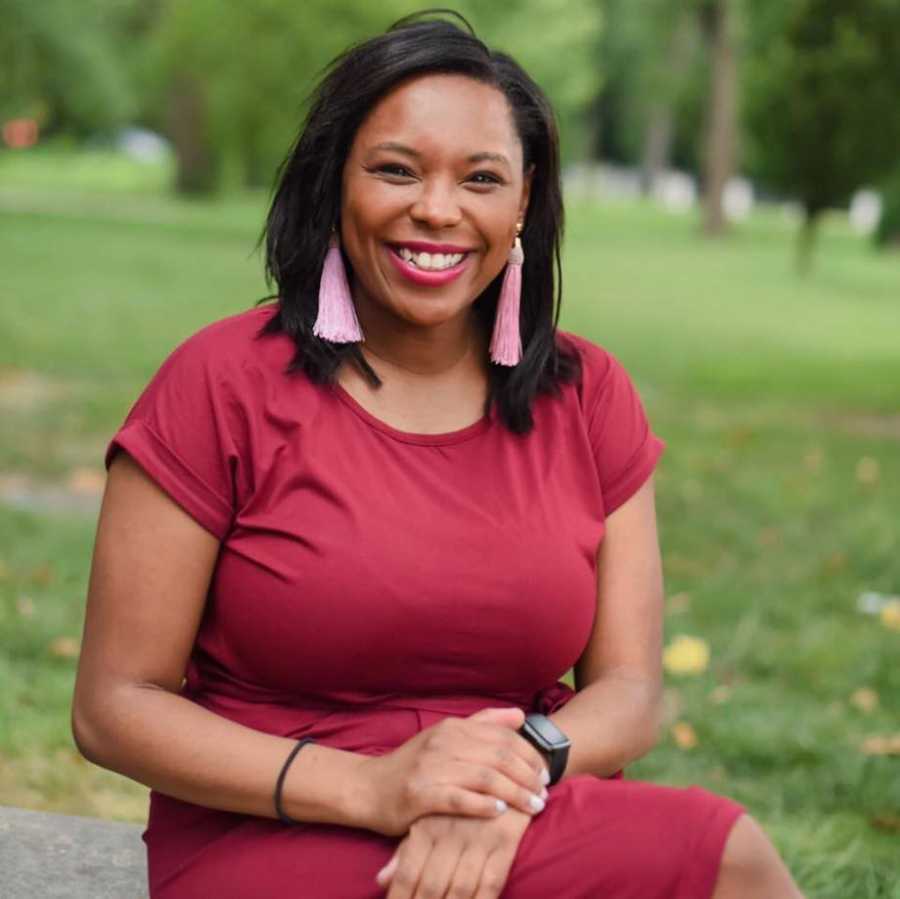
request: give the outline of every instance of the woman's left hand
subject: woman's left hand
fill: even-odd
[[[377,876],[378,884],[389,888],[386,899],[441,899],[450,895],[464,899],[496,899],[502,892],[521,840],[533,816],[509,807],[503,814],[491,819],[438,814],[425,815],[417,819],[399,845],[393,857]]]

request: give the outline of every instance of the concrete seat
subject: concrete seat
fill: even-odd
[[[70,899],[146,899],[148,893],[145,844],[141,840],[142,826],[91,818],[33,811],[0,805],[0,895],[5,899],[63,898]]]

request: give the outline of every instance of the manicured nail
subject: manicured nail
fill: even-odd
[[[497,814],[505,813],[508,807],[507,803],[503,800],[497,798],[496,803]]]
[[[532,794],[529,798],[529,803],[533,811],[536,813],[543,811],[545,804],[543,800],[538,796]]]
[[[550,780],[550,775],[549,770],[545,767],[541,768],[541,773],[540,777],[542,782],[545,786],[549,784]]]
[[[376,881],[380,884],[382,883],[395,866],[396,856],[376,874]]]

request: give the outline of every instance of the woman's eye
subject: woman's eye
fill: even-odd
[[[411,175],[408,169],[398,164],[386,164],[378,167],[377,171],[390,175],[401,177],[410,177]]]
[[[500,184],[502,181],[499,177],[489,172],[478,172],[472,175],[470,180],[477,184],[486,185]]]

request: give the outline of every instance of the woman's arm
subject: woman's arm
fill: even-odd
[[[661,561],[657,534],[653,476],[626,502],[609,515],[598,558],[598,609],[590,641],[574,669],[577,694],[550,717],[572,742],[566,776],[587,773],[606,777],[647,753],[658,740],[662,716],[662,649],[664,605]]]
[[[78,747],[88,759],[174,797],[202,806],[274,818],[273,791],[277,776],[296,741],[257,731],[220,717],[179,694],[219,550],[218,541],[162,491],[124,451],[113,460],[101,510],[91,574],[83,644],[72,709],[72,729]],[[421,815],[439,813],[494,818],[498,813],[498,798],[530,814],[532,793],[541,791],[542,762],[537,752],[513,732],[522,722],[521,709],[484,709],[465,719],[449,719],[424,729],[388,754],[372,756],[315,744],[305,745],[289,768],[283,789],[283,810],[297,820],[358,827],[389,835],[401,835]]]
[[[179,695],[189,654],[195,638],[219,548],[218,541],[163,492],[123,450],[112,461],[99,519],[91,571],[84,636],[72,707],[72,730],[77,745],[86,758],[169,795],[198,805],[274,818],[273,791],[277,775],[296,741],[253,730],[218,716]],[[292,763],[284,784],[284,810],[294,819],[368,827],[372,808],[357,769],[366,756],[308,743]]]

